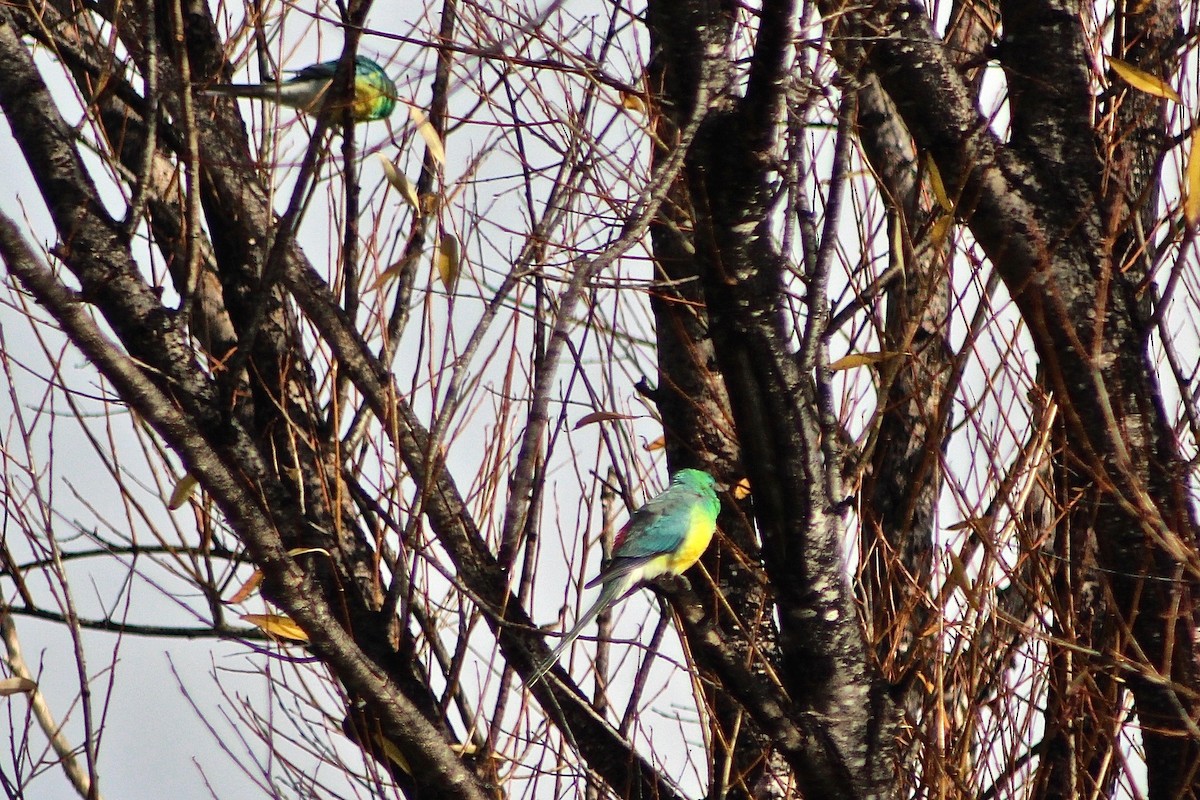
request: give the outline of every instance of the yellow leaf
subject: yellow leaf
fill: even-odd
[[[938,168],[935,161],[931,155],[927,154],[925,159],[931,187],[935,198],[942,209],[948,213],[953,213],[954,207],[947,193]]]
[[[658,438],[644,445],[644,450],[651,452],[665,448],[665,437],[658,437]]]
[[[1110,66],[1118,75],[1135,88],[1150,95],[1171,100],[1177,103],[1182,103],[1182,100],[1175,90],[1165,81],[1158,77],[1137,68],[1126,62],[1116,58],[1109,57],[1108,61]]]
[[[255,569],[250,576],[230,599],[224,602],[231,605],[242,603],[255,592],[262,582],[263,578],[263,574],[260,570]]]
[[[450,294],[454,293],[461,267],[458,239],[450,234],[442,234],[435,255],[435,264],[442,283]]]
[[[576,430],[590,424],[601,422],[621,420],[631,420],[637,418],[633,415],[630,415],[607,411],[598,411],[586,415],[578,420],[573,429]]]
[[[194,492],[198,485],[197,479],[188,472],[177,483],[172,492],[168,502],[168,510],[176,510],[184,505]]]
[[[304,642],[308,642],[308,636],[295,622],[285,615],[273,614],[242,614],[240,619],[258,627],[271,636]]]
[[[381,153],[375,153],[382,165],[385,177],[390,185],[397,189],[408,205],[416,211],[420,205],[418,196],[414,188],[405,175],[399,171],[392,161]]]
[[[371,287],[372,292],[382,288],[385,284],[399,276],[403,268],[405,259],[401,258],[377,276]]]
[[[461,743],[452,743],[448,746],[452,751],[461,756],[466,757],[482,757],[479,753],[479,749],[473,742]],[[494,764],[498,766],[511,761],[503,755],[493,751],[488,753],[486,758]]]
[[[979,609],[979,591],[969,576],[967,566],[956,553],[950,552],[949,557],[951,563],[947,580],[948,584],[957,586],[963,591],[966,598],[971,607],[977,610]]]
[[[953,217],[948,214],[942,214],[934,224],[930,230],[929,240],[933,250],[940,250],[945,243],[950,232],[953,221]]]
[[[905,355],[904,353],[882,351],[853,354],[847,355],[829,364],[829,369],[833,371],[847,370],[877,363],[899,356]]]
[[[732,491],[734,498],[739,500],[743,499],[751,493],[751,487],[748,478],[743,478],[733,486]]]
[[[300,548],[294,548],[287,551],[287,554],[293,558],[300,555],[313,554],[320,554],[328,557],[332,557],[330,552],[327,549],[318,547],[302,547]]]
[[[442,140],[428,118],[421,110],[414,106],[409,106],[410,117],[417,128],[419,134],[425,142],[430,156],[440,165],[444,165],[446,156]]]
[[[37,688],[37,684],[33,681],[24,677],[11,677],[0,680],[0,696],[9,696],[20,693],[31,693]]]
[[[412,770],[408,761],[396,746],[388,738],[378,733],[373,736],[385,756],[402,771],[408,775],[412,775]]]
[[[962,589],[967,592],[971,591],[972,587],[972,583],[968,573],[966,565],[958,555],[958,554],[949,551],[948,556],[950,560],[950,568],[946,580],[947,583]]]
[[[645,114],[647,110],[644,100],[638,95],[622,90],[620,94],[621,98],[621,106],[625,109]]]
[[[1184,209],[1185,219],[1189,225],[1195,225],[1200,217],[1200,127],[1195,127],[1192,133],[1186,173],[1186,179]]]

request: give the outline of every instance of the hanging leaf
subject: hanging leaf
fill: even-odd
[[[829,370],[834,371],[841,371],[877,363],[906,354],[897,352],[880,351],[854,354],[847,355],[829,364]]]
[[[434,261],[441,280],[448,293],[454,294],[461,266],[458,239],[452,235],[443,233],[436,250]]]
[[[372,737],[379,746],[386,758],[402,771],[408,775],[412,775],[412,768],[407,760],[394,743],[381,733],[376,732]]]
[[[328,557],[332,557],[330,552],[327,549],[318,547],[302,547],[300,548],[294,548],[287,551],[288,556],[293,557],[310,554],[319,554]]]
[[[0,696],[9,696],[22,693],[32,693],[37,687],[36,682],[24,677],[8,677],[10,678],[0,679]]]
[[[927,154],[925,160],[931,188],[935,198],[941,208],[948,213],[953,213],[954,207],[947,193],[938,168],[931,154]]]
[[[1160,78],[1137,68],[1126,62],[1119,59],[1110,57],[1108,61],[1110,66],[1118,75],[1135,88],[1150,95],[1171,100],[1177,103],[1182,103],[1182,100],[1176,91],[1166,82]]]
[[[371,291],[379,290],[387,283],[399,276],[403,268],[405,259],[401,258],[377,276],[371,287]]]
[[[941,249],[950,233],[953,222],[953,218],[949,213],[940,215],[930,230],[929,241],[933,250],[937,251]]]
[[[419,134],[425,142],[431,157],[440,165],[444,166],[446,156],[442,141],[433,125],[429,121],[428,117],[418,108],[410,105],[409,110],[410,116]]]
[[[965,530],[969,529],[974,531],[978,534],[983,534],[991,523],[990,517],[972,517],[947,526],[946,531],[952,531]]]
[[[304,642],[308,642],[308,636],[295,622],[285,615],[273,614],[242,614],[240,619],[258,627],[272,637],[280,638]]]
[[[263,579],[263,574],[260,570],[255,569],[250,576],[230,599],[224,602],[230,605],[242,603],[252,595],[258,588],[261,584]]]
[[[636,419],[637,416],[607,411],[600,411],[590,413],[579,419],[574,426],[573,430],[577,430],[587,425],[594,423],[621,420],[629,420]]]
[[[625,109],[638,112],[642,114],[647,114],[647,108],[645,102],[642,97],[636,94],[622,90],[620,93],[622,107]]]
[[[1188,225],[1195,225],[1200,218],[1200,127],[1195,127],[1192,133],[1186,173],[1184,213]]]
[[[224,602],[229,605],[242,603],[252,595],[261,585],[263,578],[263,573],[256,568],[250,576],[230,599]],[[308,547],[304,548],[295,548],[288,551],[288,555],[292,557],[314,553],[330,556],[329,551],[323,548],[315,547]]]
[[[665,448],[665,437],[659,437],[656,439],[647,443],[643,446],[647,452],[651,452]]]
[[[378,151],[375,155],[381,162],[385,176],[389,184],[397,190],[408,205],[415,210],[419,209],[420,204],[418,196],[414,188],[405,175],[399,171],[393,161]]]
[[[735,499],[740,500],[748,496],[751,492],[751,486],[748,478],[743,478],[732,487],[732,493]]]
[[[176,510],[182,507],[192,495],[199,484],[197,479],[188,472],[178,481],[171,494],[167,505],[169,510]]]

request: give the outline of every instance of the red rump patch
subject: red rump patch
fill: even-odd
[[[632,520],[630,520],[620,529],[615,538],[613,548],[614,553],[620,550],[626,539],[631,528]]]

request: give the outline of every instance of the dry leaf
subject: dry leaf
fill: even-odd
[[[263,579],[263,574],[260,570],[255,569],[250,576],[230,599],[225,602],[228,604],[238,604],[243,602],[254,593],[261,584]]]
[[[977,611],[979,610],[979,590],[969,576],[966,564],[962,560],[956,553],[950,552],[949,556],[951,563],[947,582],[952,585],[956,585],[962,590],[967,601],[971,607]]]
[[[373,737],[386,757],[401,770],[408,775],[412,775],[412,770],[410,764],[394,743],[381,734],[376,733]]]
[[[624,91],[620,91],[621,101],[621,106],[625,109],[645,114],[647,110],[645,102],[639,95]]]
[[[168,510],[177,510],[185,504],[198,486],[198,480],[189,473],[186,473],[175,486],[169,498],[168,505]]]
[[[303,547],[301,548],[294,548],[287,551],[287,554],[292,557],[309,554],[320,554],[331,558],[331,553],[326,549],[318,547]]]
[[[1108,61],[1110,66],[1118,75],[1135,88],[1150,95],[1171,100],[1177,103],[1182,103],[1182,100],[1176,91],[1165,81],[1151,74],[1141,70],[1122,60],[1110,57]]]
[[[587,425],[599,422],[636,419],[634,415],[623,414],[615,412],[605,411],[599,411],[590,413],[579,419],[574,426],[574,431]]]
[[[1185,219],[1189,225],[1195,225],[1200,217],[1200,127],[1193,129],[1186,171],[1186,178],[1184,208]]]
[[[659,437],[656,439],[647,443],[643,446],[647,452],[651,452],[665,448],[665,437]]]
[[[948,214],[942,214],[934,224],[930,231],[929,242],[934,251],[941,249],[949,235],[953,222],[953,217]]]
[[[461,264],[458,239],[450,234],[442,234],[434,258],[436,268],[444,286],[450,294],[454,293],[460,271]]]
[[[403,267],[404,259],[402,258],[387,268],[386,270],[379,274],[371,286],[371,292],[381,288],[388,282],[398,277]]]
[[[461,756],[483,758],[479,753],[479,748],[473,742],[461,743],[452,743],[448,746],[452,751]],[[487,754],[488,760],[497,767],[511,761],[502,754],[492,751]]]
[[[829,369],[833,371],[846,370],[877,363],[906,354],[898,352],[879,351],[846,355],[829,364]]]
[[[942,209],[948,213],[953,213],[954,207],[947,193],[938,168],[932,156],[927,154],[925,160],[931,187],[935,198]]]
[[[0,696],[9,696],[21,693],[30,693],[37,689],[37,685],[34,681],[24,677],[8,677],[10,678],[0,679]]]
[[[444,147],[440,137],[428,118],[421,110],[414,106],[409,106],[410,117],[417,128],[419,134],[425,142],[431,157],[440,165],[444,165],[446,157]]]
[[[968,574],[966,566],[958,554],[949,551],[948,556],[950,560],[950,568],[946,577],[946,581],[949,585],[958,587],[968,594],[973,590],[972,582]]]
[[[395,188],[410,207],[417,211],[420,205],[418,196],[414,188],[405,175],[399,171],[392,161],[381,153],[375,153],[382,165],[387,182]]]
[[[740,500],[748,496],[751,492],[751,487],[748,478],[743,478],[734,485],[732,489],[732,493],[735,499]]]
[[[308,636],[297,624],[286,615],[272,614],[242,614],[240,619],[258,627],[270,636],[303,642],[308,642]]]

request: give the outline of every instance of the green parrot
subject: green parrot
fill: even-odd
[[[673,474],[669,487],[637,510],[616,537],[612,558],[584,588],[602,584],[600,596],[554,649],[546,660],[537,666],[529,680],[531,684],[542,678],[553,666],[561,655],[601,611],[615,604],[642,583],[663,575],[680,575],[697,561],[707,548],[714,534],[721,504],[716,492],[716,480],[706,472],[694,469],[682,469]]]
[[[310,113],[317,112],[336,72],[338,59],[311,65],[299,70],[289,80],[249,84],[216,85],[204,90],[204,94],[263,99]],[[397,103],[397,87],[379,64],[360,54],[355,59],[354,98],[351,107],[355,121],[366,121],[384,119],[392,113]]]

